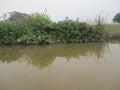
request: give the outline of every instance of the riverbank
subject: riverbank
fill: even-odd
[[[100,17],[96,18],[96,23],[94,24],[90,24],[86,22],[80,22],[79,19],[74,20],[76,21],[70,19],[66,17],[66,19],[58,22],[53,22],[50,18],[46,13],[35,13],[30,15],[17,12],[13,12],[8,19],[6,19],[2,21],[0,21],[0,44],[2,45],[6,45],[25,44],[47,44],[66,43],[74,43],[93,42],[98,42],[105,41],[111,39],[120,39],[120,24],[105,24],[103,23],[103,19]]]

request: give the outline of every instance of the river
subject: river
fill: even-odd
[[[117,42],[101,43],[93,43],[71,44],[64,44],[56,45],[38,46],[36,45],[32,46],[33,45],[25,46],[0,46],[0,90],[120,90],[120,43],[118,40]]]

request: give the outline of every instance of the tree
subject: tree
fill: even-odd
[[[114,16],[113,21],[114,22],[120,23],[120,13],[118,13]]]
[[[9,13],[10,17],[7,19],[10,21],[22,21],[27,17],[29,17],[29,15],[24,13],[14,11]]]

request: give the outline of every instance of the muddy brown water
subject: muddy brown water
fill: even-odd
[[[111,42],[109,43],[94,43],[72,44],[50,45],[46,46],[0,46],[0,90],[120,90],[120,42]]]

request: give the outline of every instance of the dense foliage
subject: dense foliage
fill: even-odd
[[[113,21],[114,22],[120,23],[120,13],[118,13],[114,16]]]
[[[94,24],[96,25],[91,25],[85,22],[79,22],[77,19],[76,21],[66,18],[65,20],[57,22],[58,23],[51,21],[51,20],[49,16],[45,13],[35,13],[30,15],[22,13],[16,12],[13,12],[9,13],[9,18],[5,20],[1,21],[0,22],[0,44],[37,44],[44,44],[61,43],[73,43],[86,42],[99,41],[103,41],[104,39],[104,27],[102,23],[101,24],[100,19],[98,19],[98,23]]]

